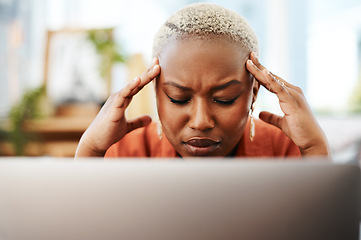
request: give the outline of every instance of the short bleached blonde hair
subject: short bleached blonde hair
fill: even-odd
[[[245,19],[237,13],[229,9],[214,4],[204,3],[195,3],[187,6],[179,10],[171,16],[168,19],[160,28],[155,36],[153,44],[153,57],[158,56],[163,48],[172,41],[191,38],[205,39],[222,36],[234,43],[237,43],[251,51],[258,53],[258,40],[253,30]]]

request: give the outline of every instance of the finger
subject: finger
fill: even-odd
[[[149,68],[144,72],[142,74],[140,77],[143,78],[145,75],[150,73],[156,65],[159,65],[159,61],[157,57],[153,59],[151,64]]]
[[[275,93],[280,101],[281,102],[288,102],[292,101],[293,98],[292,98],[283,82],[282,82],[277,79],[272,75],[271,75],[267,69],[264,69],[262,72],[264,79],[268,84],[269,88],[271,89],[273,93]]]
[[[153,68],[147,70],[143,75],[143,80],[141,77],[137,77],[132,80],[124,89],[120,91],[114,101],[114,105],[116,108],[120,108],[127,107],[129,104],[133,96],[138,93],[141,89],[153,79],[160,73],[160,66],[156,63],[159,63],[158,59],[153,60]]]
[[[269,83],[264,77],[263,71],[266,68],[262,68],[263,70],[262,70],[252,62],[253,61],[249,59],[248,61],[247,59],[246,65],[248,70],[256,79],[259,83],[269,91],[273,93],[274,93]]]
[[[159,66],[159,60],[156,56],[152,61],[152,63],[150,67],[143,73],[142,74],[140,77],[142,80],[147,78],[145,77],[150,74],[152,74],[152,72],[157,65]]]
[[[282,131],[281,125],[282,127],[282,123],[283,117],[276,115],[266,111],[263,111],[259,114],[259,118],[265,122],[275,126],[281,129]]]
[[[247,60],[247,68],[250,73],[255,77],[257,81],[269,91],[273,93],[275,93],[274,92],[271,87],[269,82],[265,77],[263,73],[264,70],[266,70],[264,67],[263,70],[259,69],[251,60]]]
[[[250,56],[250,60],[255,64],[256,67],[257,65],[257,69],[258,68],[262,71],[266,68],[261,64],[260,63],[257,57],[255,52],[251,52]]]
[[[133,90],[131,94],[134,95],[138,93],[144,86],[148,84],[156,77],[160,74],[160,68],[159,64],[155,64],[152,68],[149,69],[145,72],[139,77],[141,81],[141,82],[137,88]]]
[[[286,86],[288,88],[293,88],[291,89],[295,88],[295,86],[286,81],[282,78],[275,74],[271,72],[269,72],[274,78],[281,82],[281,84]]]
[[[246,66],[248,71],[259,81],[261,85],[268,89],[269,89],[269,86],[267,84],[267,80],[266,82],[262,73],[262,70],[257,67],[253,62],[252,60],[248,59],[246,62]]]
[[[150,124],[152,120],[150,116],[146,115],[144,116],[142,116],[135,119],[127,122],[127,125],[128,133],[138,128],[146,126]]]
[[[291,99],[289,91],[294,92],[292,89],[287,87],[286,83],[283,79],[276,77],[272,74],[265,68],[263,66],[259,64],[263,70],[259,69],[252,61],[253,60],[247,60],[247,68],[250,72],[257,80],[263,86],[269,91],[276,94],[281,102],[285,102],[293,100]]]
[[[257,57],[255,52],[251,52],[250,57],[250,59],[259,70],[262,71],[265,69],[266,69],[259,61]],[[280,81],[284,83],[283,84],[287,86],[288,87],[293,88],[294,86],[286,81],[280,77],[270,72],[273,77],[274,77]]]
[[[140,77],[142,81],[140,86],[138,87],[142,87],[144,86],[154,79],[154,78],[160,74],[160,66],[159,64],[155,64],[154,66],[140,76]]]
[[[128,105],[133,95],[132,94],[133,91],[140,85],[141,81],[142,80],[138,77],[137,77],[131,81],[125,88],[120,91],[119,91],[114,100],[113,106],[117,108],[123,108],[123,107]]]

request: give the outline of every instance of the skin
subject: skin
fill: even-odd
[[[260,119],[281,129],[299,148],[303,156],[329,156],[329,150],[327,141],[308,105],[301,89],[290,84],[281,78],[269,72],[258,60],[255,53],[250,53],[241,46],[226,41],[221,38],[215,38],[206,40],[192,39],[174,41],[164,48],[158,58],[155,58],[149,69],[131,82],[123,89],[111,95],[93,122],[83,135],[79,143],[76,153],[76,157],[103,156],[108,148],[134,129],[148,125],[151,121],[150,116],[143,116],[131,121],[127,120],[124,113],[134,95],[138,93],[144,86],[156,78],[157,107],[164,133],[177,152],[183,157],[194,156],[226,156],[232,154],[242,135],[252,103],[256,100],[258,90],[261,85],[278,97],[284,116],[278,116],[268,112],[260,112]]]
[[[302,156],[330,156],[330,151],[327,140],[322,130],[318,124],[304,96],[302,89],[287,82],[278,76],[272,73],[262,65],[261,65],[254,52],[252,52],[246,64],[247,68],[258,81],[263,86],[269,91],[273,93],[278,97],[280,106],[285,116],[280,116],[264,111],[260,113],[259,118],[266,122],[280,128],[299,148]]]
[[[249,56],[249,51],[235,44],[218,39],[198,40],[191,39],[172,42],[164,49],[159,57],[162,70],[156,85],[157,104],[159,117],[161,119],[163,131],[169,141],[182,157],[199,156],[226,156],[231,154],[241,138],[248,118],[251,105],[256,99],[259,85],[254,83],[253,76],[246,70],[245,63]]]

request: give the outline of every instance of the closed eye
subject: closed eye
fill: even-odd
[[[171,98],[171,97],[167,95],[167,96],[170,100],[171,102],[179,105],[183,105],[187,103],[189,103],[190,99],[183,99],[185,100],[181,99],[182,100]]]
[[[232,105],[236,100],[239,96],[238,96],[234,98],[229,100],[216,99],[215,97],[213,100],[216,104],[217,103],[225,105]]]

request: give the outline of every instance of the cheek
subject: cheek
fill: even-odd
[[[244,128],[248,119],[249,112],[251,103],[250,98],[246,97],[248,98],[241,99],[232,106],[228,108],[218,108],[215,114],[218,127],[222,130],[223,134],[231,141],[235,140],[239,140],[239,137],[243,134]]]
[[[220,109],[217,115],[217,122],[221,127],[229,132],[233,133],[243,127],[248,118],[249,111],[248,104],[244,103],[240,104],[237,104],[228,109]]]

